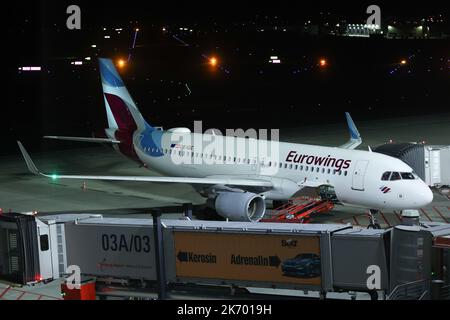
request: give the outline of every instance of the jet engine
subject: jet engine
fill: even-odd
[[[266,205],[264,199],[259,195],[248,192],[220,192],[213,203],[209,202],[210,206],[212,204],[218,214],[223,217],[234,221],[257,222],[265,215]]]

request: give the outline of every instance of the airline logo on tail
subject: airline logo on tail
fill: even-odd
[[[124,83],[117,71],[112,60],[99,58],[100,72],[104,97],[105,105],[107,113],[109,128],[116,129],[130,129],[135,130],[136,128],[142,131],[148,127],[152,128],[145,122],[136,105],[124,84]]]
[[[107,114],[109,128],[115,130],[115,138],[122,142],[119,148],[126,144],[128,150],[122,150],[123,153],[128,154],[133,150],[133,134],[138,130],[142,137],[140,142],[141,148],[145,150],[147,154],[157,157],[163,156],[161,142],[163,133],[155,129],[145,121],[138,109],[119,74],[116,69],[112,60],[100,58],[99,61],[105,107]]]

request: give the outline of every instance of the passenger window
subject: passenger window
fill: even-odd
[[[344,176],[348,176],[346,175],[348,174],[346,170],[344,173]]]
[[[293,165],[291,163],[289,166],[289,169],[292,169]]]
[[[320,169],[321,168],[317,167],[316,172],[319,173]]]
[[[400,180],[401,180],[401,177],[399,173],[397,172],[392,172],[392,174],[390,178],[391,181]]]
[[[405,180],[414,180],[415,178],[413,174],[411,173],[403,172],[405,173],[401,173],[401,178]]]
[[[301,171],[303,171],[303,165],[301,165],[300,168]]]
[[[384,181],[388,181],[390,177],[391,173],[392,172],[387,172],[383,173],[381,180]]]

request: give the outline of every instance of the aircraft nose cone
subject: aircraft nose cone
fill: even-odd
[[[429,204],[433,201],[433,193],[431,189],[426,185],[424,184],[423,190],[421,191],[419,196],[420,202],[422,206],[425,206]]]

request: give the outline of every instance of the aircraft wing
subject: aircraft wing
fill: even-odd
[[[345,114],[347,119],[348,129],[349,127],[350,138],[345,144],[340,146],[340,148],[349,149],[354,149],[359,146],[362,142],[362,139],[360,134],[356,126],[349,113],[347,111]]]
[[[46,139],[59,140],[69,141],[84,142],[103,143],[120,144],[120,141],[112,139],[102,138],[93,138],[77,137],[57,136],[45,136],[42,138]]]
[[[139,176],[105,176],[83,175],[67,175],[47,174],[40,172],[19,140],[18,144],[27,166],[30,171],[34,174],[50,178],[55,180],[58,179],[68,179],[91,180],[116,181],[150,182],[173,183],[178,183],[204,185],[222,185],[229,186],[252,187],[266,188],[271,189],[274,185],[269,181],[258,179],[231,177],[209,178],[200,178],[178,177]]]

